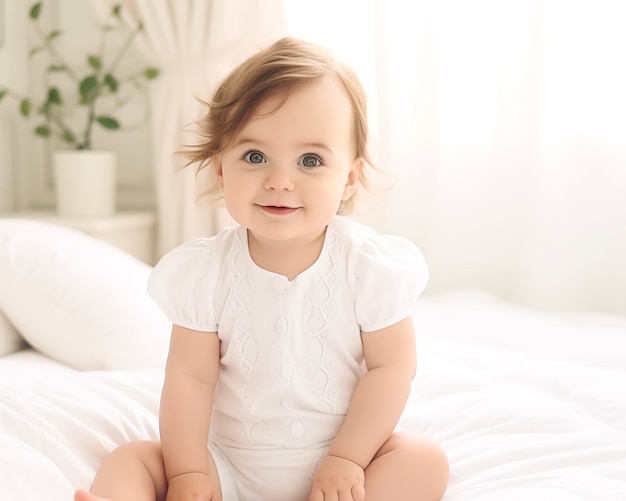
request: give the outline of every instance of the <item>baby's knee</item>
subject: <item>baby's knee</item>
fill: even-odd
[[[447,455],[439,443],[426,436],[408,433],[396,433],[391,438],[391,445],[401,459],[399,463],[404,465],[416,478],[420,478],[422,483],[427,480],[434,499],[442,497],[447,487],[449,478],[449,463]]]
[[[446,453],[439,443],[429,437],[421,435],[409,433],[397,433],[391,438],[396,440],[395,448],[408,456],[407,459],[411,459],[415,462],[432,464],[434,469],[448,471],[449,467],[448,459]]]

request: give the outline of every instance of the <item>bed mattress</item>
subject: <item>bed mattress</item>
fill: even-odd
[[[626,500],[626,318],[597,315],[554,315],[516,307],[489,296],[469,293],[423,299],[416,313],[419,367],[408,404],[398,428],[424,433],[439,441],[448,453],[451,465],[451,479],[444,501],[609,501]],[[158,406],[163,374],[161,370],[76,371],[29,348],[0,358],[0,499],[9,501],[29,499],[70,500],[75,488],[88,488],[98,466],[109,451],[130,439],[158,439]]]

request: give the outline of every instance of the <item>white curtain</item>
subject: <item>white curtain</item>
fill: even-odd
[[[335,2],[321,0],[311,7],[294,0],[286,0],[289,32],[329,45],[361,74],[370,94],[375,152],[379,165],[392,173],[396,183],[390,193],[367,214],[357,216],[384,230],[410,237],[424,250],[431,269],[430,293],[463,288],[480,288],[526,305],[555,310],[594,310],[626,314],[626,29],[626,4],[621,0],[472,0],[370,0]],[[336,14],[338,4],[348,15]]]
[[[123,17],[133,27],[140,18],[145,26],[138,42],[162,72],[152,84],[152,160],[156,186],[159,235],[157,252],[159,256],[184,241],[197,236],[214,234],[226,216],[223,211],[197,202],[198,184],[193,167],[179,170],[183,162],[173,154],[184,144],[188,144],[195,139],[183,133],[183,128],[202,115],[204,108],[197,103],[196,96],[208,100],[215,85],[237,64],[272,40],[285,34],[282,2],[277,0],[121,0]],[[106,15],[114,2],[107,0],[91,0],[101,16]]]

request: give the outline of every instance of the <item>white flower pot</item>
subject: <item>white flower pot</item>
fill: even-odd
[[[116,203],[117,158],[115,153],[106,151],[80,150],[54,151],[53,158],[54,177],[56,185],[57,212],[62,216],[75,217],[106,217],[115,213]]]

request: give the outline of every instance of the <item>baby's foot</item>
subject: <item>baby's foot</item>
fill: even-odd
[[[77,490],[75,493],[74,497],[74,501],[109,501],[105,498],[95,496],[83,490]]]

